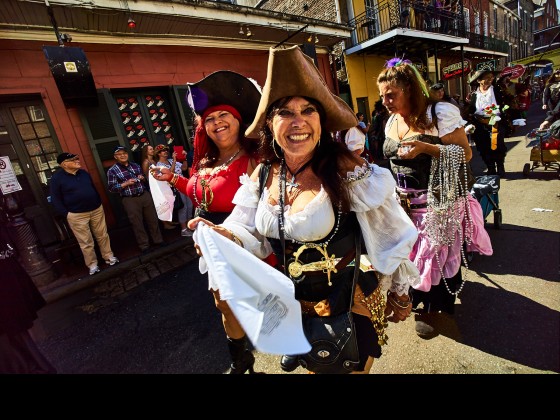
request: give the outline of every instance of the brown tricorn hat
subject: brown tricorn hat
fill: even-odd
[[[313,61],[310,57],[304,54],[298,46],[276,49],[270,47],[267,75],[261,98],[254,120],[245,132],[246,137],[253,138],[258,138],[265,121],[268,108],[279,99],[286,97],[296,96],[313,98],[319,102],[325,110],[326,116],[324,128],[333,132],[348,129],[357,125],[358,121],[353,110],[340,98],[331,92]]]

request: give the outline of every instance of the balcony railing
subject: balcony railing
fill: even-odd
[[[352,35],[346,42],[346,48],[350,48],[397,28],[408,28],[426,32],[430,32],[461,37],[465,36],[464,24],[461,13],[451,10],[436,8],[431,4],[425,4],[421,1],[401,0],[393,0],[374,7],[367,7],[366,11],[348,22],[349,26],[353,28]],[[413,20],[410,11],[414,9],[414,16]]]
[[[509,53],[509,43],[505,41],[493,38],[490,38],[483,35],[470,32],[467,32],[466,36],[469,40],[468,46],[474,48],[479,48],[485,50],[504,53]]]

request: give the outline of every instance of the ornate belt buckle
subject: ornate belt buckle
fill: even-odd
[[[294,257],[292,262],[288,266],[288,272],[292,278],[297,279],[302,276],[303,273],[307,271],[322,271],[327,274],[328,281],[328,285],[332,287],[331,276],[331,272],[337,273],[336,264],[337,260],[334,254],[329,257],[326,247],[315,244],[303,244],[293,255]],[[301,264],[299,257],[304,250],[316,248],[323,256],[322,260],[306,264]]]

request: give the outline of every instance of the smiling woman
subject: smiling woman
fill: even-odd
[[[243,134],[247,124],[254,117],[261,94],[259,88],[252,81],[237,73],[228,71],[218,71],[197,82],[188,85],[189,92],[187,101],[197,116],[197,125],[194,142],[193,175],[188,179],[166,168],[158,167],[152,172],[155,179],[167,181],[180,192],[188,195],[196,207],[195,216],[204,216],[209,225],[220,223],[230,214],[234,207],[233,199],[240,186],[240,177],[245,174],[251,174],[257,164],[257,142],[246,138]],[[216,306],[221,313],[231,359],[229,373],[233,374],[254,373],[253,368],[255,359],[248,347],[248,340],[245,332],[226,301],[221,299],[216,280],[209,274],[209,287],[214,297]]]
[[[403,321],[410,313],[411,303],[406,292],[418,272],[408,257],[417,236],[416,230],[393,196],[395,182],[387,169],[368,163],[333,138],[332,132],[354,128],[358,122],[354,112],[344,101],[330,91],[312,59],[296,47],[270,50],[267,78],[262,97],[251,124],[245,133],[247,137],[258,139],[263,163],[252,174],[241,178],[242,184],[231,201],[236,204],[230,216],[218,226],[202,218],[195,218],[188,225],[194,229],[200,221],[262,259],[272,247],[279,262],[276,266],[293,282],[295,299],[299,301],[301,309],[300,317],[303,325],[336,324],[332,320],[347,316],[348,324],[341,335],[352,332],[352,341],[359,352],[350,358],[338,357],[335,363],[322,367],[310,361],[319,355],[339,354],[330,347],[328,354],[319,344],[307,354],[281,356],[280,364],[283,370],[292,371],[300,365],[314,372],[327,373],[368,373],[375,358],[381,356],[381,345],[386,342],[386,312],[392,322]],[[360,261],[362,233],[365,245],[363,253],[367,252],[378,273],[387,274],[390,290],[387,310],[377,275],[373,270],[363,271],[351,260]],[[241,250],[235,257],[248,262],[254,260]],[[310,343],[319,343],[314,337],[310,328],[307,332]],[[266,291],[268,278],[260,279]],[[277,348],[287,349],[277,342]],[[196,239],[204,241],[204,234]]]

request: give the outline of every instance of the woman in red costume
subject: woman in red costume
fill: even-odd
[[[171,181],[180,192],[187,194],[192,201],[195,209],[195,217],[200,216],[216,224],[222,223],[234,208],[233,198],[241,184],[239,180],[240,176],[246,173],[250,175],[258,164],[257,155],[258,142],[245,138],[243,134],[249,123],[253,121],[261,95],[260,90],[254,82],[239,74],[229,71],[216,71],[197,83],[189,84],[187,99],[198,120],[194,140],[193,174],[188,179],[162,167],[152,169],[153,175],[156,171],[158,180]],[[255,358],[248,346],[248,340],[244,331],[226,301],[221,300],[219,292],[209,276],[209,285],[214,297],[216,306],[222,314],[222,319],[228,342],[228,346],[232,361],[229,373],[233,374],[254,373],[253,367]]]

